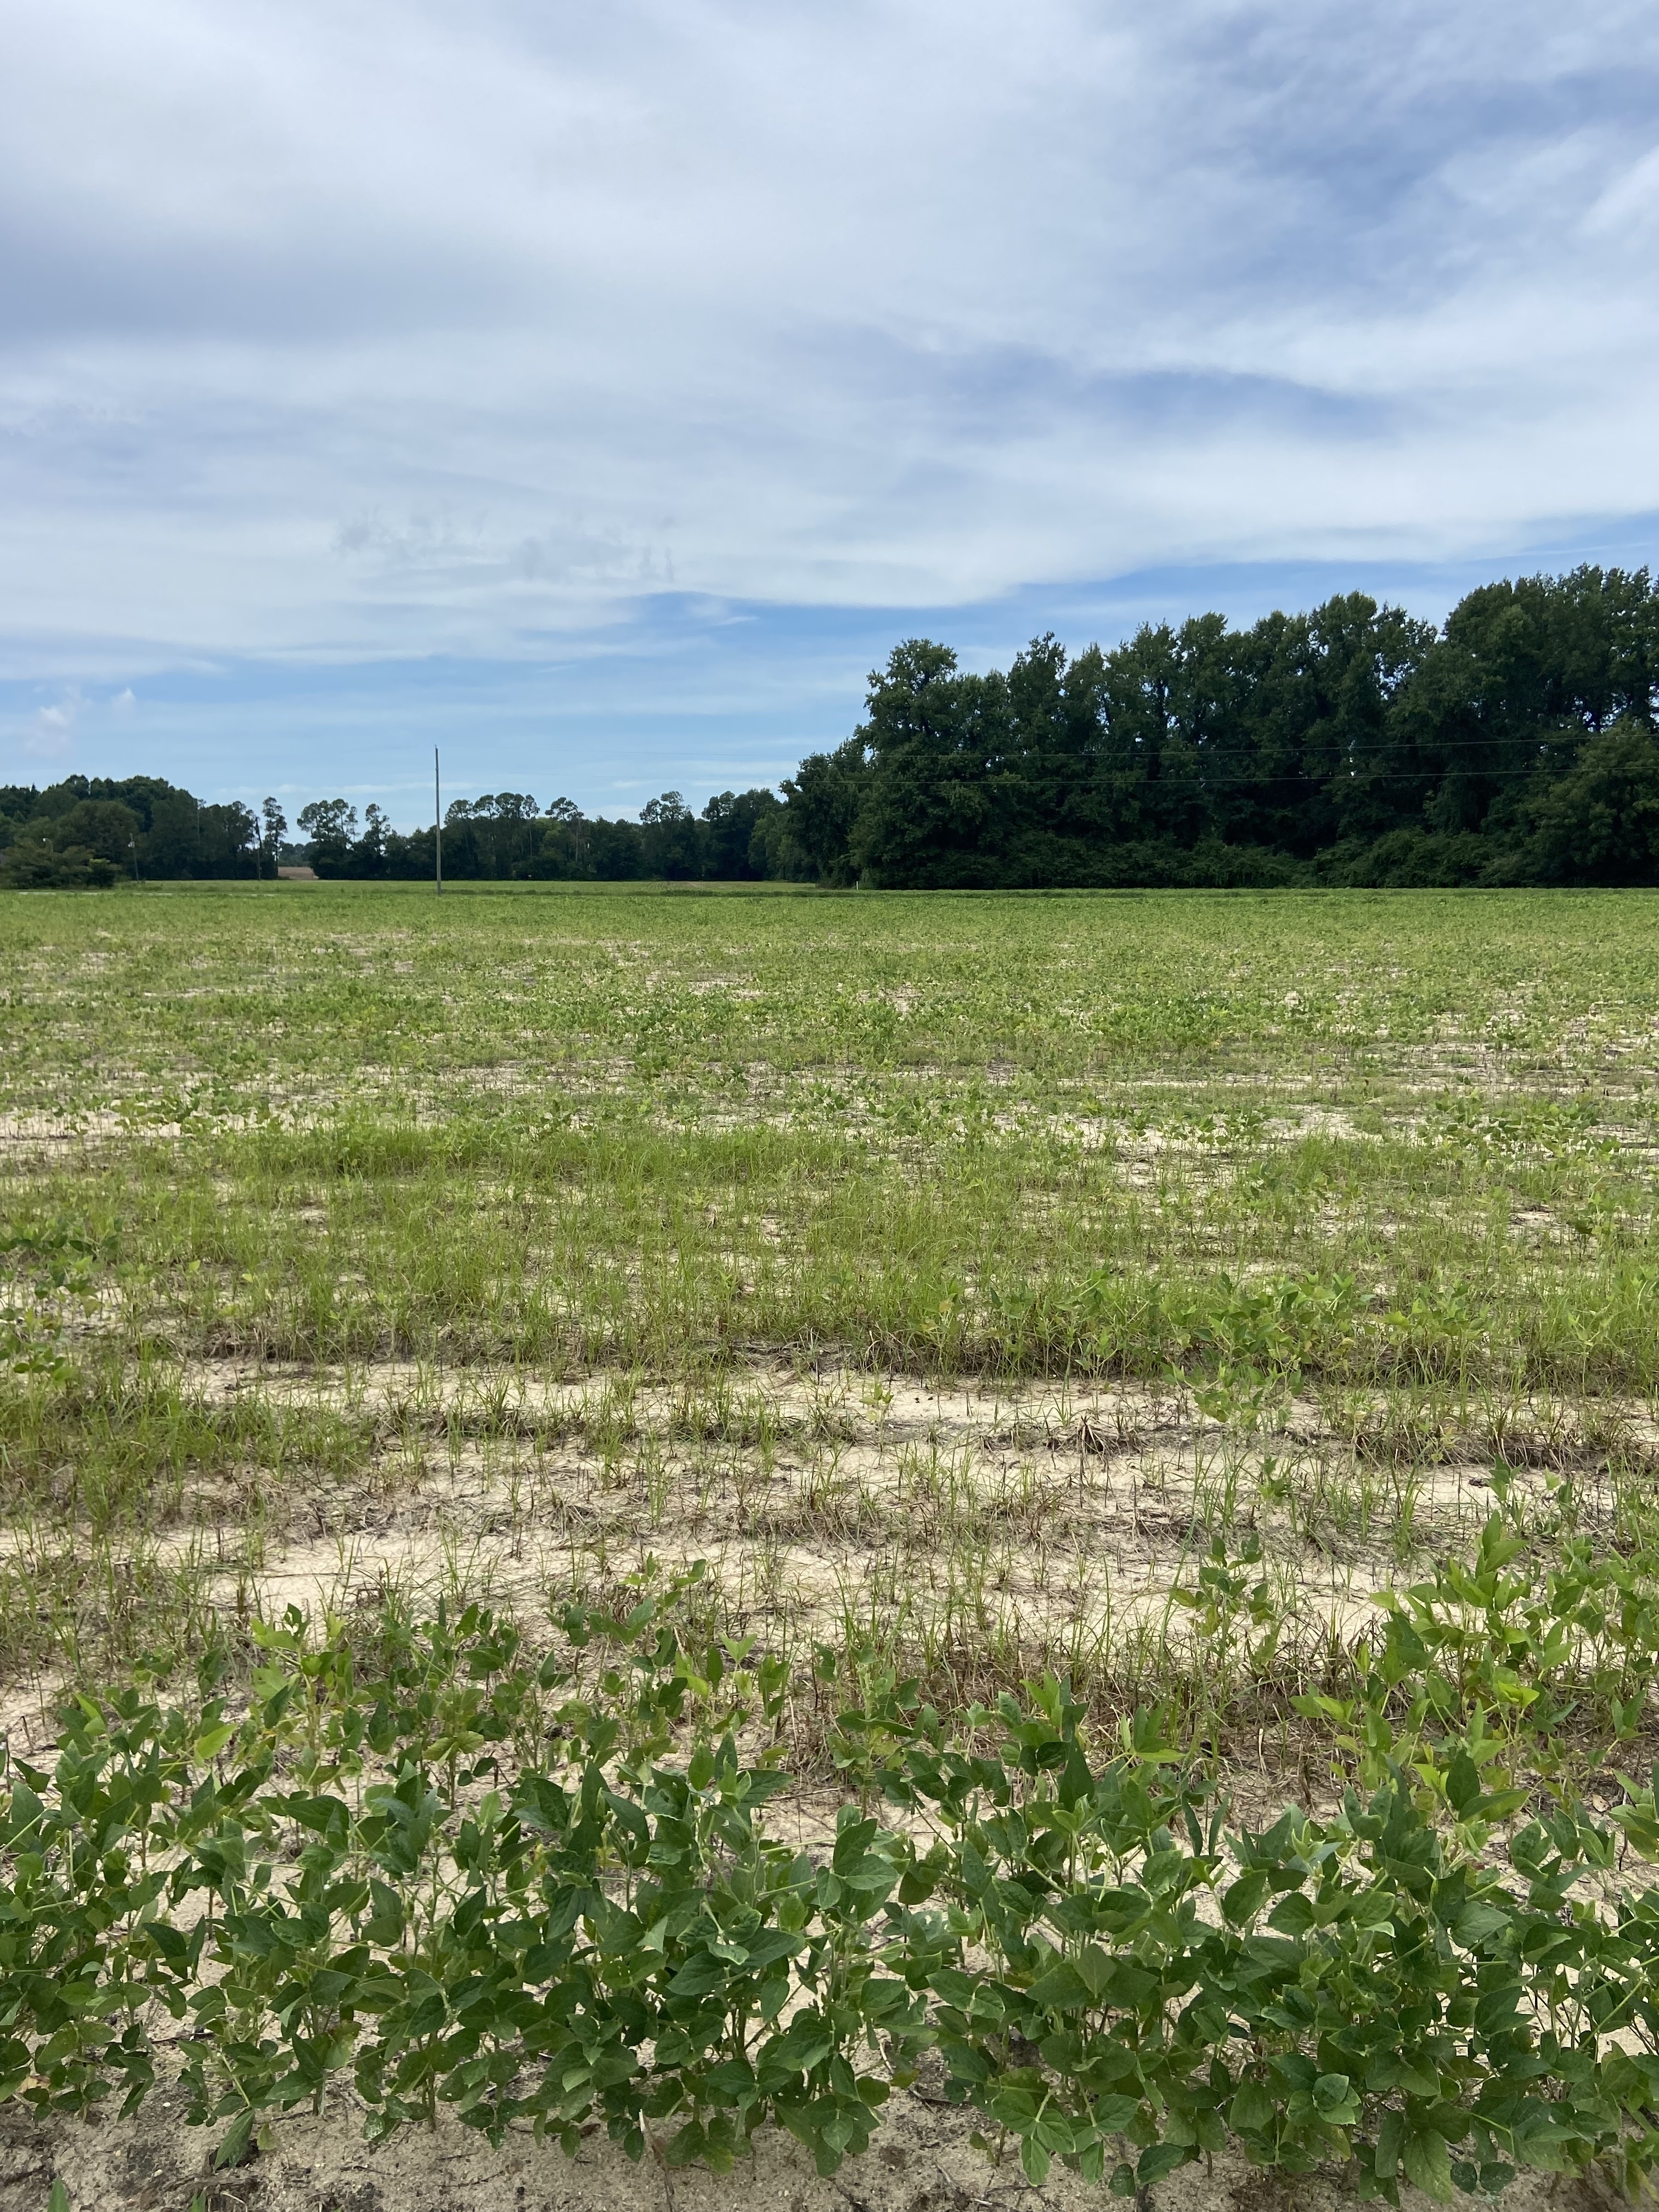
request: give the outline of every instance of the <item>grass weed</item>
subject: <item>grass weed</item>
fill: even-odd
[[[1169,1595],[1213,1542],[1259,1544],[1299,1694],[1389,1578],[1479,1532],[1496,1469],[1611,1546],[1644,1542],[1653,1516],[1659,956],[1649,899],[1621,894],[887,896],[518,886],[178,886],[104,897],[43,892],[0,911],[4,1210],[0,1247],[0,1507],[7,1526],[2,1669],[36,1686],[192,1650],[280,1586],[489,1577],[528,1607],[634,1570],[647,1552],[709,1556],[735,1626],[788,1644],[875,1638],[954,1706],[1054,1664],[1103,1706],[1202,1682],[1191,1620]]]
[[[868,896],[478,886],[173,886],[118,895],[43,893],[0,902],[0,1762],[14,1779],[7,1895],[33,1910],[50,1958],[86,1919],[80,2012],[56,1966],[31,1985],[21,2094],[70,2108],[116,2061],[145,2082],[152,1949],[100,1780],[115,1747],[208,1820],[197,1872],[277,1947],[256,1971],[229,1937],[223,2024],[208,1984],[175,1990],[198,2110],[243,2148],[343,2064],[358,2029],[293,2008],[285,1886],[414,1981],[356,2085],[380,2125],[432,2116],[440,2044],[415,1983],[502,1968],[481,1941],[474,1880],[588,1716],[584,1800],[711,1824],[685,1927],[729,1890],[744,1911],[787,1861],[789,1927],[812,1906],[825,1987],[873,1960],[875,1922],[836,1901],[842,1871],[936,1880],[961,1956],[933,1956],[939,1929],[912,1915],[931,2038],[1040,2183],[1052,2155],[1145,2191],[1229,2137],[1287,2170],[1343,2154],[1359,2195],[1397,2196],[1395,2168],[1441,2198],[1550,2168],[1652,2163],[1659,2072],[1595,2032],[1596,2094],[1560,2044],[1563,1970],[1498,1973],[1498,1950],[1553,1960],[1571,1922],[1581,2012],[1607,1966],[1579,1909],[1589,1875],[1657,2035],[1649,1898],[1618,1854],[1659,1855],[1651,1680],[1659,1655],[1659,940],[1642,894]],[[1354,1967],[1325,2026],[1296,2027],[1279,2071],[1237,2081],[1224,2111],[1202,2006],[1181,2013],[1207,2072],[1143,2074],[1153,2104],[1128,2123],[1082,1997],[1038,1973],[1050,1937],[1006,1919],[1054,1832],[1158,1899],[1212,1881],[1224,1798],[1242,1822],[1224,1928],[1188,1917],[1145,2023],[1164,2050],[1194,1943],[1212,1979],[1277,1942]],[[383,1812],[320,1789],[319,1729],[362,1733],[357,1692],[434,1636],[411,1712],[450,1711],[464,1664],[516,1685],[465,1780],[428,1746],[397,1786],[437,1777],[447,1824],[424,1856],[432,1923],[405,1960],[377,1854]],[[1487,1946],[1445,2015],[1492,2021],[1495,2083],[1467,2111],[1391,2072],[1399,1993],[1376,1995],[1369,1892],[1300,1887],[1330,1856],[1409,1848],[1438,1866],[1438,1934]],[[682,2069],[639,2109],[692,2115],[661,2154],[726,2166],[764,2107],[799,2132],[785,2087],[733,2090],[659,2039],[683,1997],[679,1920],[659,1957],[630,1922],[604,1972],[661,1968],[653,2066]],[[717,1653],[763,1685],[763,1724],[667,1729],[630,1783],[605,1715],[686,1685],[720,1703]],[[680,1641],[581,1687],[550,1724],[536,1699],[578,1662],[572,1622],[635,1622],[641,1593],[672,1587]],[[526,2094],[520,1991],[441,2096],[497,2134]],[[1546,2142],[1494,1990],[1547,2008],[1566,2086]],[[828,2057],[811,2108],[825,2172],[869,2134]],[[635,1897],[638,1839],[605,1844],[584,1910],[596,1927]],[[561,2045],[537,2095],[573,2143],[589,2108]],[[731,1811],[763,1772],[805,1855]],[[1018,1817],[982,1826],[951,1773],[1001,1778]],[[256,1805],[224,1788],[222,1737],[264,1747]],[[28,1890],[41,1819],[62,1829],[63,1894]],[[223,1887],[226,1838],[270,1853],[248,1894]],[[179,1896],[193,1887],[196,1830],[166,1832]],[[1364,1997],[1387,2065],[1334,2025]],[[103,2051],[108,1991],[132,1969],[119,2050]],[[501,1911],[526,1881],[518,1843],[503,1852]]]

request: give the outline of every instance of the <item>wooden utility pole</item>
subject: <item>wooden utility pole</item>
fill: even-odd
[[[436,891],[441,894],[443,888],[441,869],[441,811],[439,750],[434,744],[434,870]]]

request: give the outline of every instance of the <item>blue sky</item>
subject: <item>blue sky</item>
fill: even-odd
[[[1048,627],[1075,645],[1214,605],[1239,617],[1360,587],[1437,617],[1473,581],[1584,559],[1646,563],[1659,544],[1659,13],[1644,4],[732,4],[295,0],[15,0],[0,115],[0,192],[9,305],[0,379],[0,781],[149,769],[210,797],[378,798],[400,822],[424,818],[432,744],[452,793],[511,788],[628,811],[653,793],[770,781],[856,721],[866,672],[905,634],[942,635],[981,665]]]

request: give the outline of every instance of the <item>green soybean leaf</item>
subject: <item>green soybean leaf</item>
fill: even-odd
[[[1221,1907],[1225,1918],[1232,1926],[1243,1926],[1253,1918],[1267,1895],[1270,1886],[1269,1875],[1264,1871],[1255,1870],[1240,1876],[1221,1894]]]
[[[1188,2148],[1171,2143],[1157,2143],[1143,2150],[1136,2166],[1136,2181],[1140,2187],[1149,2186],[1188,2163],[1190,2154]]]
[[[1446,1787],[1449,1801],[1461,1815],[1474,1809],[1481,1795],[1479,1771],[1467,1750],[1460,1747],[1452,1760],[1446,1777]],[[1449,2193],[1450,2184],[1448,2177],[1447,2189]]]
[[[1235,2131],[1242,2135],[1265,2131],[1272,2124],[1276,2109],[1273,2099],[1265,2086],[1255,2081],[1246,2081],[1241,2084],[1231,2102],[1229,2116],[1231,2124]]]
[[[1431,2128],[1413,2130],[1406,2136],[1401,2162],[1408,2179],[1425,2193],[1441,2203],[1449,2201],[1454,2194],[1449,2151],[1444,2136]]]
[[[1312,2093],[1315,2103],[1321,2112],[1326,2114],[1351,2102],[1351,2088],[1348,2076],[1340,2074],[1321,2075],[1315,2081]]]
[[[1379,2125],[1375,2162],[1376,2176],[1382,2180],[1392,2179],[1399,2169],[1406,2134],[1405,2115],[1396,2111],[1384,2112]]]
[[[1311,1901],[1299,1891],[1293,1890],[1285,1893],[1269,1917],[1268,1925],[1282,1934],[1293,1938],[1305,1934],[1315,1925],[1316,1913]]]
[[[257,2115],[248,2109],[237,2117],[215,2150],[213,2162],[216,2169],[223,2170],[239,2166],[247,2155]]]
[[[1474,1902],[1465,1906],[1454,1923],[1453,1932],[1457,1941],[1467,1948],[1476,1949],[1489,1938],[1504,1931],[1510,1924],[1509,1915],[1497,1907],[1486,1903]]]

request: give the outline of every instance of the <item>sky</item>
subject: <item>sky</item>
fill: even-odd
[[[1076,647],[1214,606],[1238,620],[1358,588],[1434,617],[1489,577],[1659,555],[1659,9],[1607,0],[11,0],[0,112],[0,782],[148,771],[212,799],[375,799],[400,825],[429,820],[433,746],[449,794],[511,788],[617,814],[671,787],[691,798],[776,779],[856,725],[868,674],[905,635],[939,636],[987,666],[1048,629]]]

